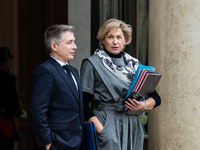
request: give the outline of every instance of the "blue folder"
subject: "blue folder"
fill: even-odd
[[[138,68],[135,74],[130,86],[126,96],[126,99],[130,94],[134,91],[132,91],[135,85],[140,74],[143,68],[144,69],[148,69],[146,70],[154,71],[155,69],[155,68],[151,66],[148,66],[140,64],[139,63]]]
[[[98,150],[97,137],[94,123],[92,122],[84,122],[84,146],[85,150]]]

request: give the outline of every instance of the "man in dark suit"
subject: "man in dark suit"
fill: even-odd
[[[51,150],[78,150],[82,149],[82,136],[83,132],[82,130],[84,119],[83,106],[82,91],[81,84],[79,78],[78,71],[73,67],[68,64],[68,61],[74,58],[75,51],[77,48],[75,44],[74,30],[74,26],[64,25],[53,25],[46,30],[45,35],[45,43],[47,50],[50,54],[50,58],[39,66],[34,72],[32,80],[32,97],[30,110],[32,119],[32,126],[34,135],[36,140],[35,145],[38,150],[42,149]]]

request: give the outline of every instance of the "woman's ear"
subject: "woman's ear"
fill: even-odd
[[[105,43],[104,39],[101,40],[102,45],[106,44]]]
[[[54,41],[51,45],[52,52],[53,51],[57,51],[57,43],[55,42]]]

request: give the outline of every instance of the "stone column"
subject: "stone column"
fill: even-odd
[[[90,8],[91,0],[68,0],[68,24],[73,25],[75,28],[75,34],[77,48],[74,59],[70,61],[70,65],[71,64],[78,69],[79,72],[82,60],[90,56],[90,40],[91,28],[90,24],[91,20],[91,13],[90,15],[91,10]]]
[[[157,90],[162,98],[162,102],[161,106],[149,112],[149,129],[148,150],[196,150],[200,148],[200,70],[200,8],[200,0],[150,0],[149,5],[149,60],[149,65],[155,66],[156,70],[160,72],[163,76],[160,81]]]

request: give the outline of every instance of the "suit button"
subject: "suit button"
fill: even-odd
[[[79,129],[82,130],[82,127],[80,125]]]

